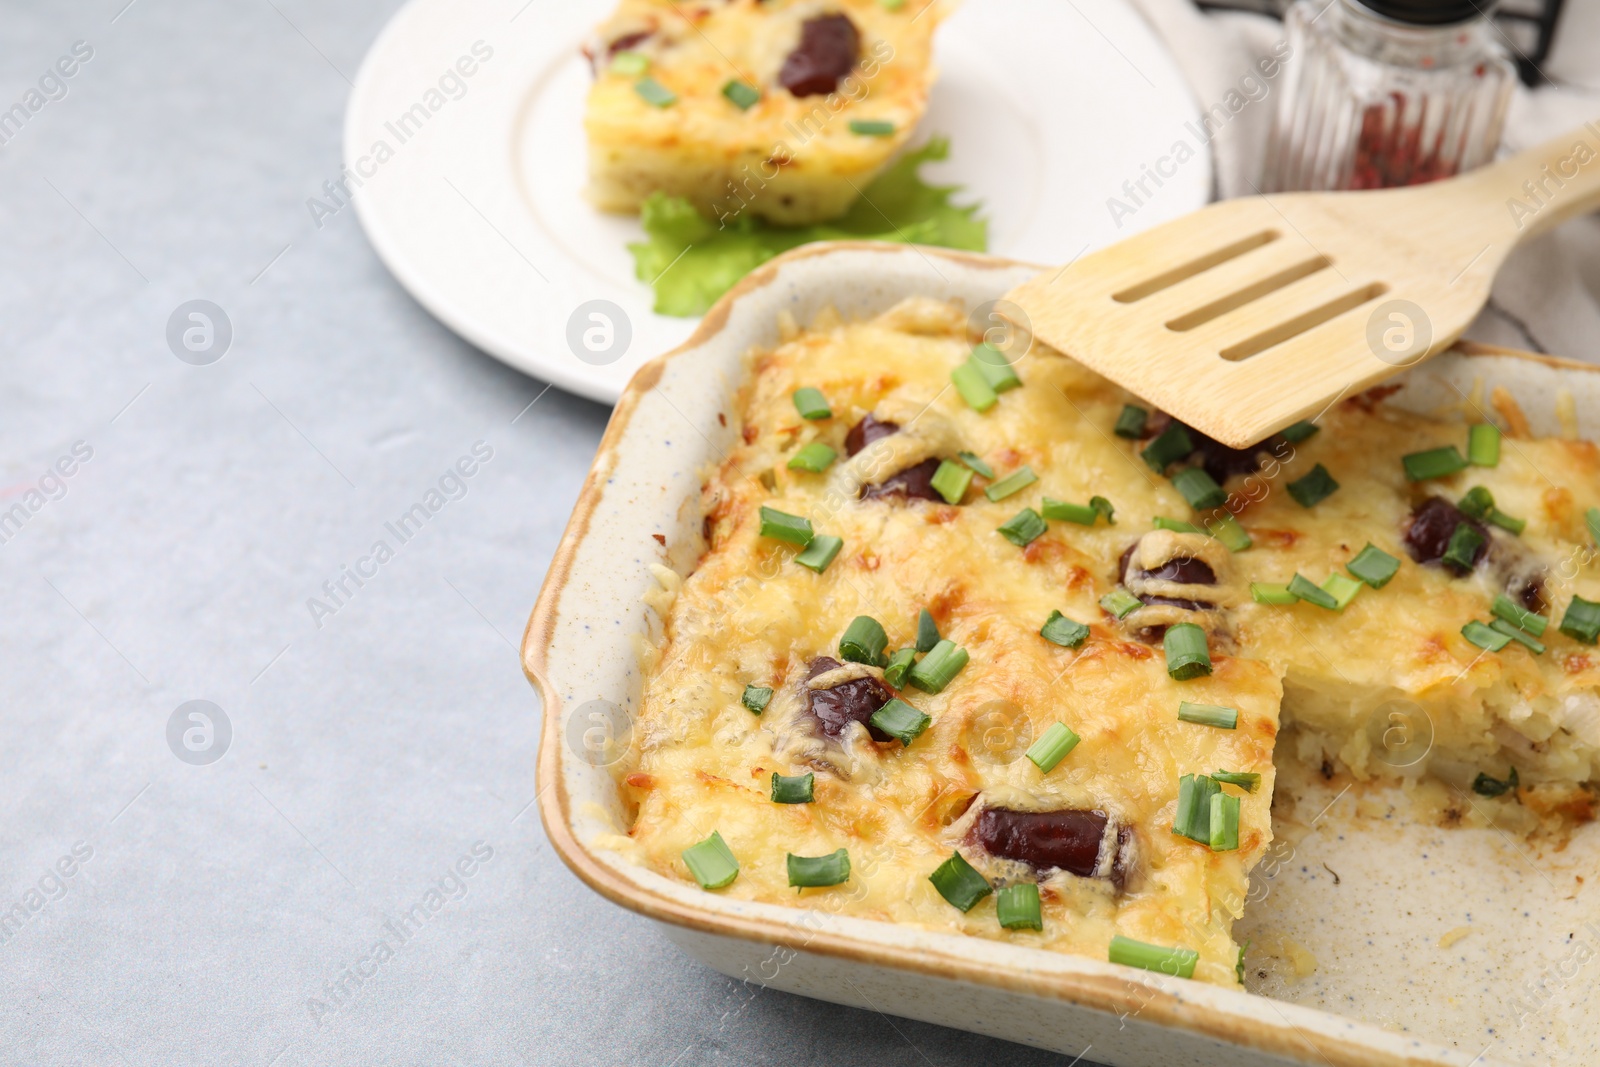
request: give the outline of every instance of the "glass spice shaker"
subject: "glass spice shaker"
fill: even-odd
[[[1445,178],[1493,160],[1516,75],[1485,12],[1493,3],[1460,0],[1297,0],[1285,17],[1288,39],[1287,76],[1268,143],[1260,187],[1262,192],[1367,189],[1417,184]]]

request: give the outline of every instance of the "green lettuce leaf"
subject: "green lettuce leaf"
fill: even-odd
[[[685,198],[653,194],[643,205],[640,218],[649,240],[627,245],[635,260],[637,278],[653,284],[656,313],[677,316],[698,316],[750,271],[781,253],[810,242],[847,239],[913,243],[984,252],[987,246],[987,221],[977,216],[981,205],[957,206],[950,201],[960,187],[928,185],[919,175],[920,165],[948,157],[948,139],[934,137],[922,147],[903,156],[872,182],[844,216],[824,223],[795,227],[777,226],[747,212],[723,227],[699,214]]]

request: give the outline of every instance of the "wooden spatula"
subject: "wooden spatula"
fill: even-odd
[[[1006,311],[1043,341],[1189,424],[1236,448],[1248,445],[1449,347],[1482,309],[1499,266],[1519,243],[1579,214],[1600,208],[1600,126],[1599,120],[1527,152],[1451,180],[1400,189],[1357,192],[1276,194],[1220,202],[1047,272],[1015,289],[1007,298],[1022,311]]]

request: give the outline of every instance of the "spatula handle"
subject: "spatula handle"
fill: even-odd
[[[1488,238],[1513,246],[1538,235],[1571,218],[1600,208],[1600,118],[1521,153],[1460,178],[1461,191],[1480,203],[1498,205],[1500,210],[1486,214]]]

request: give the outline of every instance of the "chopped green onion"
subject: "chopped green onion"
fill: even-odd
[[[1284,439],[1292,443],[1299,443],[1313,436],[1320,431],[1320,427],[1307,420],[1302,420],[1282,429],[1279,433]]]
[[[802,447],[787,461],[788,469],[820,473],[824,472],[837,456],[837,451],[822,442],[814,441]]]
[[[840,640],[838,648],[841,659],[873,666],[881,666],[886,662],[882,656],[887,643],[887,637],[882,625],[870,616],[857,616],[849,626]]]
[[[1164,473],[1167,466],[1190,455],[1196,448],[1183,424],[1175,420],[1140,453],[1147,464],[1158,473]]]
[[[1227,500],[1227,495],[1214,479],[1202,467],[1190,467],[1178,471],[1171,479],[1173,485],[1195,510],[1204,510],[1221,506]]]
[[[762,713],[770,702],[774,693],[773,689],[750,684],[745,687],[741,697],[741,703],[751,712],[758,715]]]
[[[1250,793],[1256,792],[1260,784],[1261,774],[1253,772],[1234,772],[1219,770],[1209,776],[1219,783],[1233,785],[1244,789]]]
[[[1454,444],[1430,450],[1408,454],[1401,458],[1408,479],[1412,481],[1421,481],[1449,476],[1464,469],[1469,465]]]
[[[1509,515],[1499,510],[1495,505],[1495,500],[1491,492],[1483,486],[1474,486],[1458,502],[1458,508],[1465,514],[1475,519],[1487,521],[1520,536],[1526,526],[1526,521]]]
[[[934,694],[941,692],[969,661],[968,652],[948,639],[942,639],[909,671],[908,678],[911,684],[927,693]]]
[[[1477,775],[1472,786],[1474,792],[1487,797],[1496,797],[1516,789],[1519,784],[1518,772],[1513,766],[1506,780],[1497,780],[1482,772]]]
[[[1339,489],[1339,483],[1333,479],[1324,466],[1319,463],[1308,474],[1297,480],[1288,483],[1286,488],[1292,498],[1303,507],[1311,508]]]
[[[1209,820],[1209,846],[1213,852],[1234,851],[1239,848],[1239,825],[1241,802],[1239,796],[1218,792],[1211,797]]]
[[[1259,583],[1250,583],[1250,590],[1253,601],[1257,603],[1276,605],[1288,605],[1298,602],[1298,598],[1285,584]]]
[[[1100,515],[1099,509],[1089,505],[1080,505],[1044,497],[1040,510],[1043,517],[1048,520],[1068,521],[1087,526],[1093,526]]]
[[[651,60],[645,55],[636,51],[622,50],[616,53],[612,59],[610,66],[611,72],[622,76],[633,77],[644,74],[649,68]]]
[[[1400,561],[1395,557],[1379,549],[1369,542],[1346,566],[1347,571],[1376,589],[1381,589],[1392,579],[1399,569]]]
[[[1046,532],[1047,526],[1043,518],[1031,508],[1025,508],[1010,520],[998,527],[997,531],[1018,547],[1024,547]]]
[[[1586,514],[1586,522],[1590,537],[1600,546],[1600,507],[1589,508]]]
[[[1143,437],[1149,413],[1146,409],[1136,405],[1128,404],[1123,407],[1114,428],[1114,433],[1118,436],[1131,439],[1138,439]]]
[[[1596,644],[1600,636],[1600,603],[1588,601],[1581,597],[1574,595],[1569,605],[1559,629],[1562,633],[1588,644]]]
[[[930,482],[930,486],[950,505],[959,505],[967,490],[973,477],[973,471],[964,465],[946,460],[942,460]]]
[[[1105,497],[1096,495],[1091,497],[1089,506],[1104,516],[1108,525],[1115,525],[1115,509],[1109,500]]]
[[[1335,597],[1299,574],[1295,573],[1288,585],[1288,590],[1299,599],[1329,610],[1337,610],[1337,601]]]
[[[1488,522],[1519,536],[1523,533],[1527,524],[1526,519],[1515,518],[1494,507],[1486,518]]]
[[[1221,793],[1221,787],[1216,781],[1206,775],[1185,775],[1180,778],[1180,786],[1172,833],[1209,845],[1210,841],[1210,822],[1211,798]]]
[[[924,653],[931,651],[939,642],[940,636],[935,619],[927,609],[922,609],[919,613],[915,646],[917,652]]]
[[[1164,636],[1163,642],[1167,671],[1174,680],[1184,681],[1211,674],[1213,669],[1208,650],[1206,631],[1192,623],[1179,623],[1168,628]]]
[[[961,461],[978,474],[990,479],[994,478],[994,470],[977,455],[969,451],[963,451],[958,454]]]
[[[1188,701],[1181,701],[1177,717],[1180,721],[1230,730],[1237,728],[1239,714],[1237,709],[1223,706],[1193,703]]]
[[[954,369],[951,374],[951,379],[962,399],[972,408],[981,413],[987,411],[997,403],[998,397],[994,390],[976,367],[968,361]]]
[[[826,887],[841,884],[850,878],[850,861],[846,848],[839,848],[833,853],[819,857],[804,857],[787,853],[787,869],[789,886],[797,888],[814,887]]]
[[[898,651],[892,655],[884,669],[884,677],[886,682],[895,689],[900,689],[904,687],[906,676],[915,662],[916,650],[912,648],[906,648]]]
[[[1502,593],[1495,598],[1491,610],[1493,614],[1535,637],[1542,637],[1550,621],[1544,616],[1527,610]]]
[[[1125,590],[1119,587],[1104,595],[1099,601],[1099,606],[1120,621],[1133,611],[1143,606],[1142,602]]]
[[[1445,552],[1441,558],[1442,562],[1458,566],[1465,570],[1472,569],[1476,554],[1485,542],[1485,537],[1466,522],[1458,523],[1452,534]]]
[[[1253,544],[1253,540],[1232,514],[1225,511],[1213,521],[1208,519],[1208,526],[1215,526],[1211,531],[1213,536],[1232,552],[1240,552],[1249,549]]]
[[[903,746],[908,746],[931,725],[931,718],[903,700],[894,697],[870,717],[869,723],[878,730],[899,740]]]
[[[811,523],[808,519],[793,515],[763,505],[760,509],[760,535],[803,546],[808,545],[815,536]]]
[[[880,6],[886,10],[895,11],[902,9],[906,0],[878,0]]]
[[[984,491],[990,501],[997,502],[1038,481],[1038,476],[1026,465],[986,487]]]
[[[1090,634],[1089,627],[1064,616],[1060,611],[1053,611],[1040,631],[1041,636],[1055,644],[1070,648],[1078,648]]]
[[[1200,534],[1204,532],[1201,528],[1191,523],[1156,515],[1151,522],[1156,529],[1162,529],[1176,532]]]
[[[773,803],[784,804],[802,804],[814,802],[814,774],[809,772],[799,776],[785,776],[774,772],[771,777],[771,799]]]
[[[1080,740],[1079,736],[1064,724],[1056,722],[1024,752],[1026,757],[1037,766],[1040,771],[1047,774],[1052,770],[1076,747]]]
[[[1023,384],[1011,363],[997,347],[985,341],[973,349],[970,359],[994,391],[998,393],[1019,387]]]
[[[1473,644],[1490,652],[1499,652],[1511,641],[1510,637],[1477,620],[1468,622],[1461,630],[1462,636]]]
[[[1513,640],[1524,645],[1535,655],[1542,655],[1546,650],[1546,646],[1534,637],[1502,618],[1497,618],[1490,621],[1490,628],[1509,637]]]
[[[797,389],[793,396],[794,405],[801,416],[809,420],[818,420],[830,418],[832,414],[831,408],[823,393],[817,388],[808,386]]]
[[[1196,951],[1182,948],[1155,946],[1116,934],[1111,941],[1108,956],[1110,962],[1121,964],[1178,977],[1191,978],[1199,956]]]
[[[945,900],[962,912],[967,912],[982,899],[992,892],[991,884],[956,851],[929,876],[930,881]]]
[[[1364,587],[1362,583],[1344,574],[1333,571],[1320,587],[1334,599],[1334,610],[1343,610]]]
[[[1474,424],[1469,430],[1468,459],[1471,464],[1484,467],[1496,467],[1499,463],[1501,447],[1501,432],[1493,423]]]
[[[844,542],[840,537],[829,535],[817,535],[806,548],[795,556],[795,562],[820,574],[825,571],[841,550]]]
[[[746,83],[736,80],[730,80],[721,88],[722,95],[742,110],[747,110],[761,100],[761,94],[758,89]]]
[[[1237,984],[1244,985],[1245,956],[1251,942],[1248,938],[1245,943],[1241,944],[1238,948],[1235,970]]]
[[[681,856],[691,874],[702,888],[707,890],[720,889],[732,883],[740,872],[738,862],[718,832],[714,831],[709,837],[682,851]]]
[[[858,135],[878,137],[888,137],[893,135],[896,128],[893,122],[885,120],[852,120],[848,123],[850,132]]]
[[[677,101],[677,95],[652,77],[646,76],[641,78],[634,83],[634,91],[648,103],[658,108],[667,108]]]
[[[1472,518],[1481,520],[1486,518],[1495,505],[1494,497],[1488,489],[1482,486],[1474,486],[1459,500],[1457,505],[1458,509]]]
[[[1042,930],[1042,919],[1039,889],[1036,883],[1022,882],[1003,887],[996,893],[996,907],[999,924],[1006,929],[1025,929]]]

